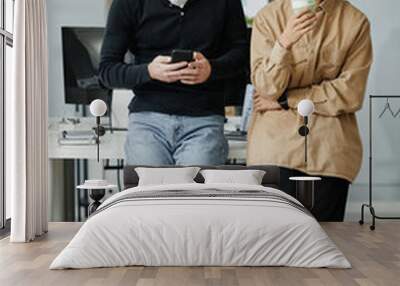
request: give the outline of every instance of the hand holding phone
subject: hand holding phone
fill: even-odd
[[[176,82],[180,80],[180,74],[176,72],[188,66],[188,62],[184,62],[172,63],[172,60],[170,56],[157,56],[148,66],[148,71],[151,79],[156,80],[167,83],[171,83]]]
[[[148,69],[151,79],[167,83],[171,83],[179,81],[184,84],[189,85],[194,85],[203,83],[209,79],[212,70],[209,60],[201,53],[199,52],[176,50],[169,56],[158,56],[148,65]]]
[[[205,82],[209,79],[211,75],[212,69],[210,62],[201,52],[194,52],[194,61],[189,63],[187,68],[180,71],[180,82],[186,85],[196,85],[201,84]]]

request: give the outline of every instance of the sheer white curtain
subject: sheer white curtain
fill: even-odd
[[[45,0],[17,0],[15,4],[15,18],[14,59],[15,63],[13,77],[13,93],[10,99],[10,108],[7,113],[7,136],[9,136],[7,149],[10,186],[12,195],[11,242],[28,242],[47,232],[48,222],[47,218],[48,162],[47,150],[48,76],[47,28]]]

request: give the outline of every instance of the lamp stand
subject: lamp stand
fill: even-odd
[[[105,135],[105,128],[102,126],[101,125],[100,117],[98,115],[96,118],[96,127],[94,128],[96,136],[97,152],[97,160],[99,163],[100,151],[100,137]]]
[[[300,127],[298,133],[299,131],[300,136],[304,137],[305,139],[305,164],[307,167],[308,159],[308,136],[310,132],[309,128],[308,127],[308,117],[304,117],[304,125]]]

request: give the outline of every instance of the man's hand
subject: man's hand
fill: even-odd
[[[267,111],[274,111],[281,110],[283,109],[280,104],[276,101],[260,95],[256,93],[253,98],[254,99],[253,102],[254,110],[259,113],[263,113]]]
[[[321,16],[321,12],[315,13],[307,9],[297,15],[294,15],[290,18],[284,31],[279,38],[280,44],[287,49],[289,49],[303,37],[307,33],[315,28],[318,20]]]
[[[188,66],[188,62],[182,62],[171,64],[171,57],[167,56],[158,56],[148,65],[148,69],[150,76],[152,79],[167,83],[171,83],[179,81],[182,78],[176,73],[183,68]]]
[[[195,61],[189,64],[187,68],[180,71],[176,72],[179,76],[180,81],[184,84],[191,85],[201,84],[207,81],[211,74],[212,68],[207,58],[203,54],[199,52],[195,52],[194,57]]]

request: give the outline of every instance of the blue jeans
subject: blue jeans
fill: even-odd
[[[166,165],[221,165],[225,163],[228,151],[228,145],[224,135],[224,116],[215,115],[200,117],[180,116],[151,112],[139,112],[129,114],[129,123],[127,139],[125,146],[126,159],[128,165],[145,165],[149,166]]]

